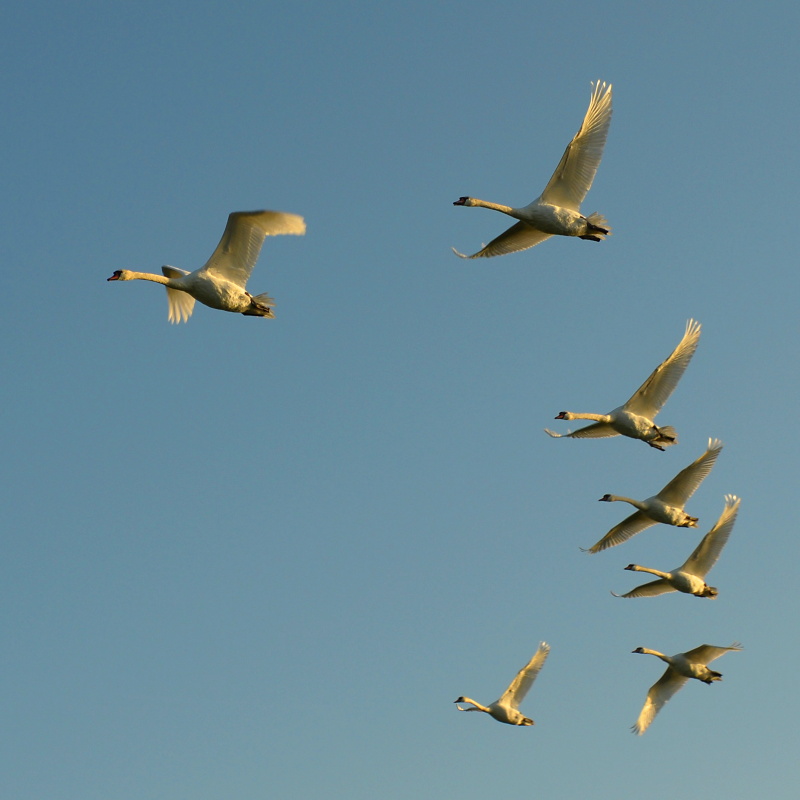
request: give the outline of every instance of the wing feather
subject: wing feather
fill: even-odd
[[[225,230],[220,241],[210,259],[198,272],[212,273],[225,278],[244,288],[260,253],[265,237],[269,235],[292,234],[301,235],[305,233],[306,227],[303,217],[293,214],[265,210],[250,212],[234,212],[229,215]]]
[[[684,336],[670,356],[661,363],[625,404],[623,408],[652,420],[662,408],[673,392],[697,349],[701,331],[701,324],[691,318],[687,323]]]
[[[612,84],[596,82],[593,86],[591,100],[581,127],[568,145],[555,171],[542,194],[540,201],[577,211],[591,186],[602,157],[612,114]]]
[[[717,439],[709,439],[707,450],[691,464],[682,470],[655,496],[669,505],[681,508],[694,493],[711,471],[723,446],[722,442]]]
[[[503,694],[498,703],[516,709],[527,694],[533,682],[539,673],[546,660],[551,647],[545,642],[541,642],[536,652],[526,666],[522,668]]]
[[[629,539],[640,532],[656,524],[656,521],[649,517],[642,510],[638,510],[609,531],[604,537],[586,551],[590,553],[595,553],[617,545]]]
[[[691,573],[703,579],[717,561],[724,547],[735,524],[741,499],[733,495],[726,495],[726,505],[721,515],[713,527],[703,538],[699,544],[679,570]]]
[[[515,224],[487,244],[479,251],[471,255],[466,255],[452,248],[454,253],[462,258],[471,259],[485,257],[490,257],[517,252],[530,248],[548,239],[551,235],[538,230],[520,221]]]

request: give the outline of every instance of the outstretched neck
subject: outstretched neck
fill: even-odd
[[[158,283],[166,286],[170,286],[172,282],[172,279],[165,276],[152,273],[140,272],[126,270],[122,270],[117,280],[145,280]]]
[[[494,203],[489,201],[485,201],[477,198],[469,198],[468,202],[464,205],[476,206],[498,211],[512,216],[517,217],[516,209],[508,206]]]
[[[459,705],[459,710],[466,711],[480,711],[488,713],[491,713],[489,708],[467,697],[462,696],[456,701],[456,704],[461,703],[467,703],[472,705],[472,708],[461,708]]]
[[[601,499],[608,502],[619,501],[626,502],[641,510],[645,510],[645,504],[641,501],[623,496],[620,496],[608,494]]]
[[[671,574],[653,568],[649,568],[635,564],[631,564],[624,569],[630,570],[649,573],[665,579],[671,577]]]
[[[581,419],[608,423],[612,421],[611,415],[605,414],[599,414],[588,412],[565,412],[561,418],[566,420]]]

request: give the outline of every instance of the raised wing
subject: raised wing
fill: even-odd
[[[577,211],[591,186],[602,157],[612,114],[612,84],[596,82],[593,86],[593,90],[589,106],[581,127],[567,147],[559,164],[539,199],[540,201]]]
[[[664,674],[650,689],[643,707],[637,720],[631,730],[638,735],[642,735],[649,726],[658,712],[674,695],[678,691],[686,684],[688,678],[681,675],[669,666]]]
[[[603,438],[621,435],[608,423],[601,422],[597,422],[571,432],[563,433],[558,433],[546,428],[544,430],[548,435],[554,438]]]
[[[506,690],[498,702],[512,708],[518,708],[519,703],[523,700],[546,660],[551,647],[545,642],[541,642],[536,652],[526,666],[522,668]]]
[[[734,495],[725,495],[726,506],[716,523],[704,537],[683,565],[678,569],[704,578],[709,570],[713,567],[726,543],[736,521],[739,507],[741,500]]]
[[[743,650],[742,645],[738,642],[734,642],[731,646],[727,647],[715,646],[703,644],[683,654],[688,660],[706,665],[728,652]]]
[[[717,439],[709,439],[707,450],[691,464],[676,475],[655,497],[670,505],[681,508],[693,494],[712,469],[723,446],[722,442]]]
[[[615,597],[632,598],[658,596],[667,593],[677,591],[667,580],[659,578],[659,579],[641,585],[622,595],[611,592]]]
[[[623,407],[630,412],[653,419],[662,408],[673,392],[686,369],[698,346],[701,330],[701,324],[691,318],[687,323],[683,338],[670,356],[661,363]]]
[[[617,545],[629,539],[640,532],[656,524],[656,521],[649,517],[642,510],[638,510],[609,531],[605,536],[585,552],[595,553]]]
[[[306,227],[303,217],[293,214],[265,210],[250,212],[234,212],[229,215],[226,227],[221,239],[210,259],[198,272],[213,273],[229,280],[244,288],[255,264],[266,236],[271,235],[292,234],[301,235],[305,233]]]
[[[470,259],[503,255],[528,249],[551,237],[551,235],[535,229],[522,222],[518,222],[487,244],[479,251],[471,255],[465,255],[453,248],[453,252],[460,257]]]
[[[195,298],[186,292],[165,287],[166,289],[168,301],[168,318],[170,323],[179,323],[182,321],[188,321],[193,312],[195,302]],[[187,271],[177,268],[169,266],[162,266],[162,273],[169,278],[179,278],[189,274]]]

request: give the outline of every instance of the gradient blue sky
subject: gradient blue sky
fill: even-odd
[[[563,798],[668,798],[678,780],[699,796],[795,798],[797,790],[797,520],[790,502],[800,437],[789,413],[798,400],[797,131],[800,126],[796,4],[489,3],[139,2],[10,3],[2,24],[4,287],[4,556],[0,564],[3,690],[0,795],[17,800],[191,800],[346,797],[350,800],[543,796]],[[522,206],[539,194],[583,116],[594,79],[613,81],[615,111],[603,162],[583,209],[607,215],[615,234],[602,244],[562,239],[507,257],[464,263],[449,248],[472,252],[509,225],[492,211],[452,207],[461,194]],[[230,211],[271,208],[304,214],[309,234],[267,241],[249,287],[277,298],[276,320],[251,319],[198,307],[188,325],[170,326],[160,286],[105,283],[114,269],[197,268],[215,247]],[[555,441],[541,431],[561,409],[605,411],[623,402],[679,340],[689,316],[704,324],[698,353],[659,420],[679,429],[681,443],[663,454],[631,440]],[[647,497],[702,452],[710,435],[726,442],[716,467],[688,506],[701,519],[698,532],[658,527],[595,557],[581,553],[630,510],[596,502],[604,492]],[[716,602],[675,595],[649,600],[618,600],[608,593],[636,585],[627,564],[679,565],[722,510],[725,492],[743,497],[738,525],[710,581],[721,589]],[[640,739],[628,731],[663,664],[630,653],[639,645],[669,652],[738,640],[747,648],[720,661],[722,684],[686,686]],[[552,653],[523,707],[538,723],[524,730],[455,712],[456,696],[495,699],[543,639]]]

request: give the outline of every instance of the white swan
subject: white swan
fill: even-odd
[[[463,254],[453,248],[454,253],[463,258],[491,257],[528,249],[554,235],[574,236],[598,242],[610,234],[610,227],[602,215],[594,213],[586,217],[579,212],[580,205],[591,186],[602,156],[612,114],[612,85],[598,82],[593,84],[591,100],[581,127],[567,147],[553,175],[541,195],[526,207],[514,208],[463,196],[453,205],[478,206],[502,212],[520,221],[472,255]]]
[[[565,420],[583,419],[596,420],[593,424],[565,434],[560,434],[545,428],[547,434],[555,438],[600,438],[621,435],[643,440],[650,446],[663,451],[666,447],[677,443],[677,434],[671,426],[656,426],[653,420],[672,394],[697,349],[701,330],[701,324],[691,319],[687,323],[684,336],[670,356],[659,365],[626,403],[606,414],[580,413],[562,411],[554,418]]]
[[[523,715],[518,708],[519,704],[523,700],[542,667],[550,651],[550,647],[547,643],[542,642],[533,656],[526,666],[522,668],[500,698],[489,706],[484,706],[467,697],[461,696],[454,703],[468,703],[473,706],[467,709],[457,705],[459,711],[480,711],[488,713],[495,719],[504,723],[520,726],[531,726],[535,724],[533,720]]]
[[[624,569],[634,571],[645,572],[658,576],[658,579],[639,586],[623,595],[613,595],[626,598],[655,596],[670,592],[677,591],[707,598],[717,598],[718,589],[705,583],[705,576],[715,564],[730,535],[736,520],[741,499],[733,495],[725,495],[726,505],[717,522],[705,536],[686,561],[678,568],[670,572],[663,572],[656,569],[630,564]]]
[[[191,273],[169,266],[162,266],[163,277],[156,274],[122,270],[115,271],[108,281],[147,280],[166,286],[169,308],[169,321],[175,323],[188,320],[194,310],[195,299],[210,307],[251,316],[273,317],[274,300],[267,294],[251,295],[245,288],[266,236],[282,234],[304,234],[306,229],[302,216],[274,211],[255,211],[251,212],[234,212],[229,215],[226,227],[221,239],[210,259],[203,267]]]
[[[636,534],[660,522],[679,527],[696,527],[698,519],[691,516],[683,510],[685,504],[712,469],[723,446],[721,441],[709,438],[708,449],[691,464],[676,475],[659,493],[642,501],[616,495],[606,494],[599,500],[608,502],[621,501],[634,505],[638,510],[609,531],[606,535],[587,551],[593,554],[624,542]]]
[[[632,653],[650,654],[658,657],[669,665],[663,675],[650,689],[637,721],[632,727],[632,731],[639,735],[643,734],[665,703],[692,678],[696,679],[708,684],[722,679],[721,673],[708,669],[707,664],[728,652],[741,650],[742,646],[737,642],[728,647],[721,647],[704,644],[684,653],[668,656],[657,651],[641,647],[635,649]]]

